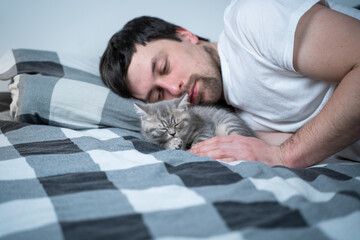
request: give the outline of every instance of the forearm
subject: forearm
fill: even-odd
[[[315,164],[336,153],[360,138],[360,67],[356,67],[346,75],[337,88],[333,95],[320,113],[300,129],[290,138],[280,146],[280,155],[283,162],[286,166],[293,167],[306,167]]]
[[[254,133],[256,133],[257,137],[264,141],[268,144],[272,146],[278,146],[280,145],[292,136],[293,136],[294,133],[280,132],[266,132],[258,131]]]

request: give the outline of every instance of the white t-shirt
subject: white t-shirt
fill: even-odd
[[[296,27],[301,16],[309,10],[312,6],[321,1],[315,0],[234,0],[225,11],[224,20],[224,30],[219,39],[218,43],[223,79],[224,95],[227,103],[243,111],[238,111],[239,115],[256,131],[271,131],[294,132],[301,127],[319,113],[334,92],[336,85],[331,83],[318,81],[304,76],[296,72],[293,65],[293,58],[294,38]],[[360,19],[360,11],[329,2],[322,1],[325,5],[329,4],[331,8]]]

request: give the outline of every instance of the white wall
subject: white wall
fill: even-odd
[[[71,52],[101,55],[110,36],[120,29],[128,20],[141,15],[150,15],[160,17],[177,24],[216,40],[222,28],[222,19],[223,11],[231,0],[183,0],[179,1],[171,0],[0,0],[0,55],[10,47],[22,47],[26,46],[42,48],[61,49]]]
[[[178,25],[182,26],[199,35],[216,41],[222,29],[223,23],[223,13],[230,0],[183,0],[179,1],[171,0],[0,0],[0,57],[8,50],[12,48],[31,48],[62,51],[62,52],[95,56],[101,56],[110,37],[132,18],[144,15],[149,15],[159,17]],[[8,83],[0,82],[0,91],[6,91]]]
[[[137,16],[148,15],[159,17],[184,27],[201,36],[209,38],[216,42],[223,25],[222,17],[224,10],[231,0],[104,0],[0,0],[0,57],[10,48],[31,48],[53,50],[77,54],[96,56],[100,57],[109,38],[129,20]],[[360,0],[336,0],[339,2],[352,6],[360,4]],[[7,91],[7,82],[0,82],[0,91]]]

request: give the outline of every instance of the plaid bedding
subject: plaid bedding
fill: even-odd
[[[185,151],[165,150],[156,145],[140,140],[138,133],[124,129],[114,128],[83,130],[74,130],[59,127],[12,122],[0,122],[0,239],[355,239],[360,236],[360,163],[325,164],[305,169],[293,169],[282,167],[271,167],[255,162],[238,162],[231,164],[224,163],[205,157],[198,157]]]
[[[75,129],[85,129],[107,127],[116,127],[136,131],[140,131],[140,120],[134,109],[134,101],[130,99],[121,98],[107,88],[100,79],[98,71],[98,58],[70,55],[59,52],[30,49],[12,49],[4,55],[0,57],[0,80],[12,80],[9,87],[12,94],[12,102],[10,106],[10,111],[13,118],[18,121],[39,124],[44,124]]]

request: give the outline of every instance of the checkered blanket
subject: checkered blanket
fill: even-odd
[[[12,122],[0,122],[0,239],[355,239],[360,236],[360,163],[325,164],[305,169],[293,169],[282,167],[272,167],[256,162],[238,162],[231,164],[224,163],[205,157],[199,157],[185,151],[165,150],[156,145],[140,140],[138,133],[124,129],[114,128],[83,130],[73,130],[59,127]]]

